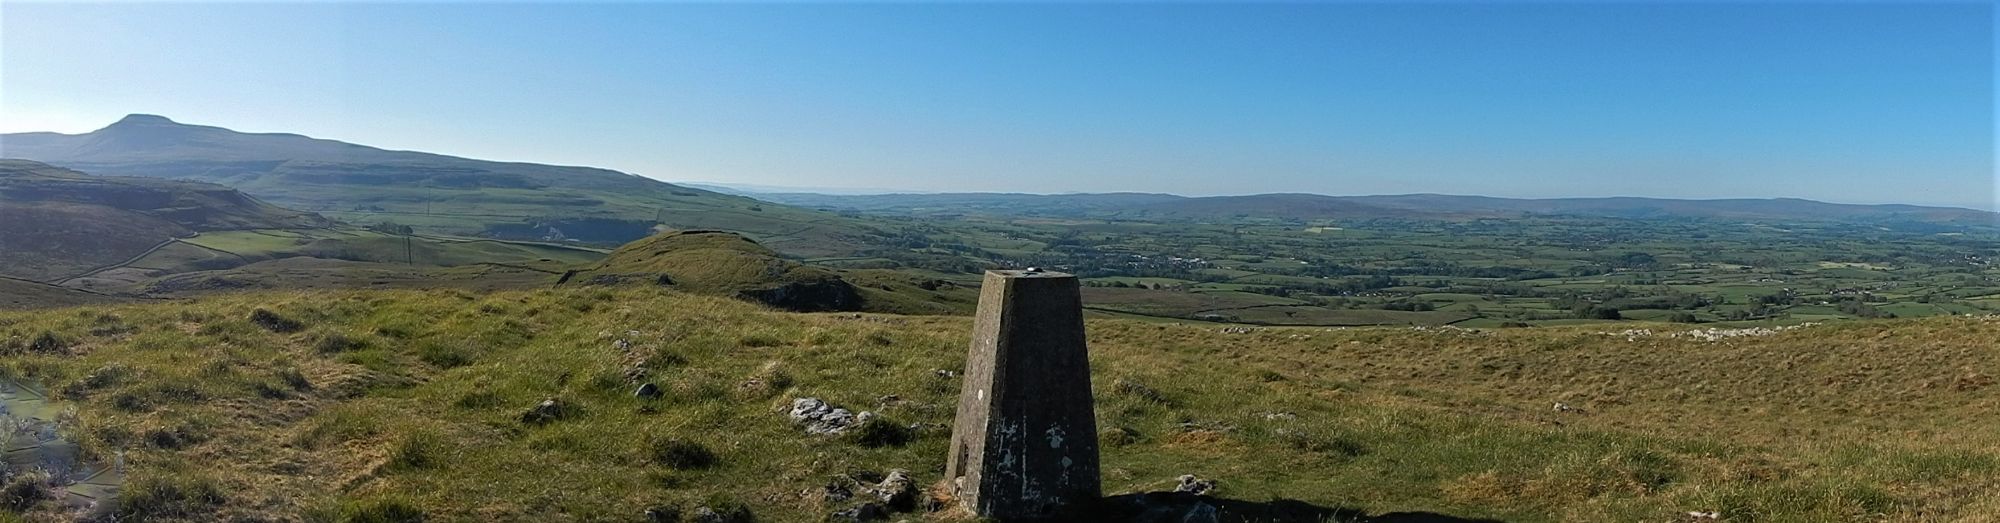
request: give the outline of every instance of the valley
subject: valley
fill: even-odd
[[[777,195],[772,199],[820,203],[825,209],[876,213],[908,224],[912,251],[982,260],[1010,267],[1047,266],[1085,276],[1087,303],[1096,310],[1169,320],[1315,326],[1402,324],[1483,327],[1552,325],[1633,320],[1731,325],[1989,313],[2000,290],[2000,274],[1990,262],[2000,253],[2000,232],[1991,215],[1960,209],[1833,205],[1776,200],[1723,202],[1642,200],[1618,208],[1601,201],[1543,202],[1478,199],[1486,208],[1535,209],[1497,216],[1469,207],[1437,207],[1454,218],[1410,219],[1395,213],[1335,217],[1285,206],[1298,198],[1284,195],[1271,205],[1252,205],[1256,198],[1229,199],[1243,207],[1225,216],[1141,219],[1120,217],[1105,209],[1132,196],[1102,194],[1101,206],[1066,204],[1098,195],[989,195],[987,207],[977,195],[890,195],[857,197]],[[944,211],[928,206],[938,198],[968,210]]]

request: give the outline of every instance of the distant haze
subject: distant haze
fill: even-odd
[[[291,132],[388,148],[488,159],[602,167],[668,180],[858,192],[1156,192],[1198,196],[1293,192],[1343,195],[1437,193],[1524,197],[1807,198],[1832,202],[1925,204],[1994,208],[1994,9],[1990,3],[1799,2],[1039,5],[332,4],[78,5],[8,2],[0,20],[0,131],[89,132],[136,112],[254,132]]]

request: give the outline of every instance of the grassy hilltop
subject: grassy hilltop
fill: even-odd
[[[826,487],[870,482],[893,468],[907,469],[925,486],[941,479],[959,378],[937,372],[961,369],[969,318],[781,313],[735,300],[636,286],[477,294],[454,290],[232,294],[184,302],[0,313],[0,373],[45,388],[77,411],[64,430],[95,456],[123,451],[129,470],[121,512],[157,520],[375,521],[418,514],[433,520],[644,521],[647,508],[744,507],[760,521],[815,521],[858,502],[825,500]],[[1488,330],[1390,328],[1221,330],[1217,328],[1092,319],[1090,336],[1108,494],[1168,490],[1181,473],[1217,479],[1227,521],[1283,510],[1319,512],[1314,521],[1418,513],[1523,521],[1688,521],[1688,511],[1718,511],[1724,521],[1981,521],[2000,511],[2000,392],[1991,376],[2000,371],[2000,324],[1985,317],[1852,322],[1781,330],[1719,331],[1640,324]],[[798,396],[879,413],[884,421],[842,436],[808,436],[785,419],[784,408]],[[61,519],[51,504],[16,496],[0,506],[1,518]],[[657,401],[633,397],[642,382],[664,390]],[[918,512],[893,517],[946,522],[953,516]],[[556,402],[540,416],[524,416],[547,398]]]
[[[635,284],[670,285],[682,291],[744,298],[797,312],[863,311],[905,314],[970,314],[976,299],[974,291],[966,286],[914,272],[865,269],[833,269],[785,259],[774,251],[739,234],[719,231],[677,231],[658,234],[623,246],[596,263],[565,274],[559,282],[570,285],[606,285]]]

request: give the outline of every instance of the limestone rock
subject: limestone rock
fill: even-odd
[[[877,503],[865,503],[858,506],[836,512],[830,515],[828,521],[843,523],[855,523],[886,520],[889,512]]]
[[[896,469],[890,471],[886,478],[874,488],[877,497],[881,503],[891,509],[901,511],[914,509],[918,496],[918,490],[915,482],[906,470]]]
[[[718,509],[705,506],[696,508],[687,521],[694,523],[752,523],[755,519],[746,507],[737,506]]]
[[[521,419],[523,423],[534,425],[544,424],[558,420],[566,416],[568,410],[565,405],[554,398],[546,399],[522,414]]]
[[[823,486],[820,495],[822,500],[829,503],[838,503],[852,498],[853,494],[852,490],[844,484],[836,483]]]
[[[648,523],[677,523],[681,521],[681,513],[679,509],[672,507],[652,507],[645,510],[644,514]]]
[[[803,425],[807,434],[822,435],[831,435],[844,433],[849,429],[862,424],[874,417],[872,412],[863,412],[858,415],[844,408],[834,407],[817,398],[798,398],[793,401],[789,416],[795,424]]]
[[[655,383],[645,383],[638,388],[634,393],[635,397],[648,400],[657,399],[663,396],[661,389]]]
[[[1216,482],[1212,480],[1207,480],[1201,479],[1194,475],[1183,475],[1178,478],[1179,482],[1174,492],[1179,493],[1187,493],[1197,495],[1207,495],[1215,490],[1216,486]]]

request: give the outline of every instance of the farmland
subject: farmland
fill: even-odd
[[[1549,325],[1630,319],[1692,323],[1794,323],[1840,319],[1982,314],[2000,307],[2000,274],[1990,263],[2000,248],[2000,235],[1988,226],[1824,220],[1735,220],[1719,218],[1622,218],[1598,216],[1536,216],[1450,220],[1373,219],[1306,221],[1247,216],[1220,219],[1148,221],[1089,217],[1060,219],[992,214],[949,214],[910,219],[905,234],[925,240],[913,253],[954,256],[1004,266],[1039,266],[1074,272],[1086,278],[1086,301],[1093,309],[1161,318],[1278,325],[1449,324],[1466,327]]]

